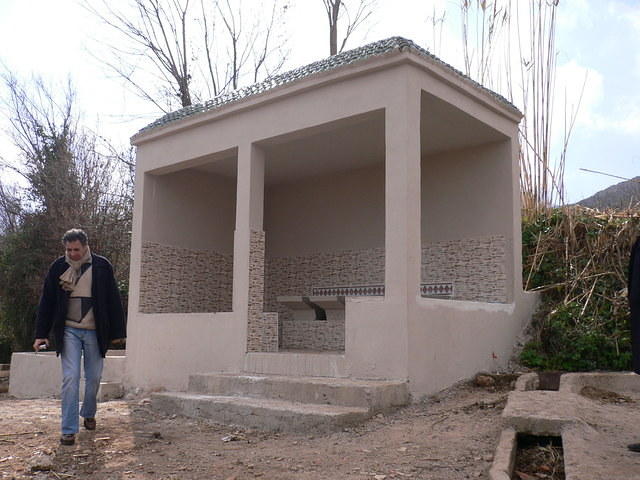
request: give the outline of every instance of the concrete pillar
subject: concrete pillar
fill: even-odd
[[[385,111],[385,140],[386,144],[385,175],[385,198],[386,210],[385,233],[385,275],[386,297],[390,299],[401,299],[414,298],[419,294],[421,255],[420,150],[420,121],[421,91],[408,74],[405,86],[395,85],[398,95]]]
[[[505,153],[511,166],[511,187],[510,191],[512,196],[512,214],[510,219],[513,236],[511,241],[507,240],[507,248],[505,262],[507,288],[506,295],[506,302],[517,302],[519,299],[523,290],[522,267],[521,195],[520,186],[520,163],[519,156],[520,148],[517,124],[511,137],[511,141],[507,144],[509,150]]]
[[[278,321],[277,314],[264,314],[265,264],[265,234],[263,230],[265,156],[263,151],[255,145],[243,144],[238,147],[238,159],[236,225],[234,241],[234,255],[233,310],[240,314],[240,318],[246,319],[246,352],[272,352],[278,350]]]
[[[247,143],[238,146],[237,168],[236,226],[234,236],[233,295],[233,311],[245,315],[248,309],[249,301],[249,278],[251,243],[251,232],[263,232],[265,155],[263,151],[254,145]]]

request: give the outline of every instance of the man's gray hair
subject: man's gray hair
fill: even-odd
[[[74,228],[69,230],[63,235],[62,240],[63,244],[70,242],[79,241],[84,246],[86,246],[88,242],[88,237],[86,233],[80,229]]]

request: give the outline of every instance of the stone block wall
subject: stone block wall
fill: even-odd
[[[337,285],[359,285],[376,283],[380,284],[384,282],[384,249],[370,249],[368,250],[349,250],[338,252],[317,253],[306,256],[286,257],[268,257],[266,261],[266,272],[265,311],[278,312],[279,324],[279,343],[281,349],[304,349],[333,351],[344,349],[344,318],[305,322],[304,325],[293,321],[292,313],[288,308],[277,302],[277,296],[312,296],[314,287]]]
[[[214,251],[194,250],[151,242],[144,242],[142,246],[141,259],[140,294],[140,313],[187,313],[232,311],[232,305],[233,256],[219,253]]]
[[[278,313],[264,313],[265,265],[265,231],[251,231],[250,238],[249,271],[249,295],[247,341],[247,352],[273,352],[278,351]]]
[[[290,310],[277,302],[277,296],[312,296],[314,287],[384,284],[384,249],[350,250],[291,257],[266,257],[265,311],[279,312],[279,341],[281,349],[344,350],[344,320],[314,321],[304,322],[294,321]],[[506,302],[506,277],[505,268],[506,240],[502,235],[478,238],[455,240],[422,245],[422,258],[421,283],[452,283],[454,291],[453,299],[489,302]]]
[[[313,320],[282,320],[282,348],[290,350],[338,351],[344,351],[345,343],[345,327],[344,316],[340,319],[323,321]]]
[[[496,236],[448,241],[422,245],[422,256],[421,282],[430,283],[451,282],[454,286],[454,299],[496,303],[506,303],[507,295],[506,274],[505,269],[506,239],[502,236]]]

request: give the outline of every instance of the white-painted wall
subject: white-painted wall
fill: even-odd
[[[360,169],[324,176],[306,178],[300,181],[275,185],[267,188],[265,194],[265,218],[266,256],[299,256],[320,252],[335,252],[345,250],[359,250],[384,247],[384,225],[385,215],[384,192],[384,165],[380,164],[370,168]]]
[[[233,235],[235,223],[236,180],[190,169],[162,175],[146,174],[144,197],[145,201],[145,211],[142,229],[142,240],[196,250],[213,250],[223,254],[233,254]]]
[[[510,141],[486,144],[476,147],[445,152],[423,158],[421,164],[421,227],[423,243],[435,243],[441,241],[483,237],[493,235],[503,235],[509,243],[513,237],[511,212],[513,192],[511,185],[511,159],[509,155]]]

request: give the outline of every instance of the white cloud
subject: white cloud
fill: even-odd
[[[593,21],[592,11],[587,0],[563,0],[558,9],[557,25],[560,31],[573,30],[577,28],[582,28],[591,25]]]
[[[605,104],[605,87],[603,74],[597,70],[583,66],[573,60],[557,67],[556,92],[554,107],[556,130],[561,126],[562,119],[565,111],[570,116],[579,107],[575,124],[576,128],[585,128],[600,131],[618,132],[631,135],[640,134],[640,96],[618,98],[616,104]]]
[[[594,128],[598,122],[596,111],[603,98],[604,84],[603,75],[597,70],[580,65],[577,61],[572,60],[556,68],[556,95],[554,101],[554,110],[556,118],[576,116],[576,125]]]

